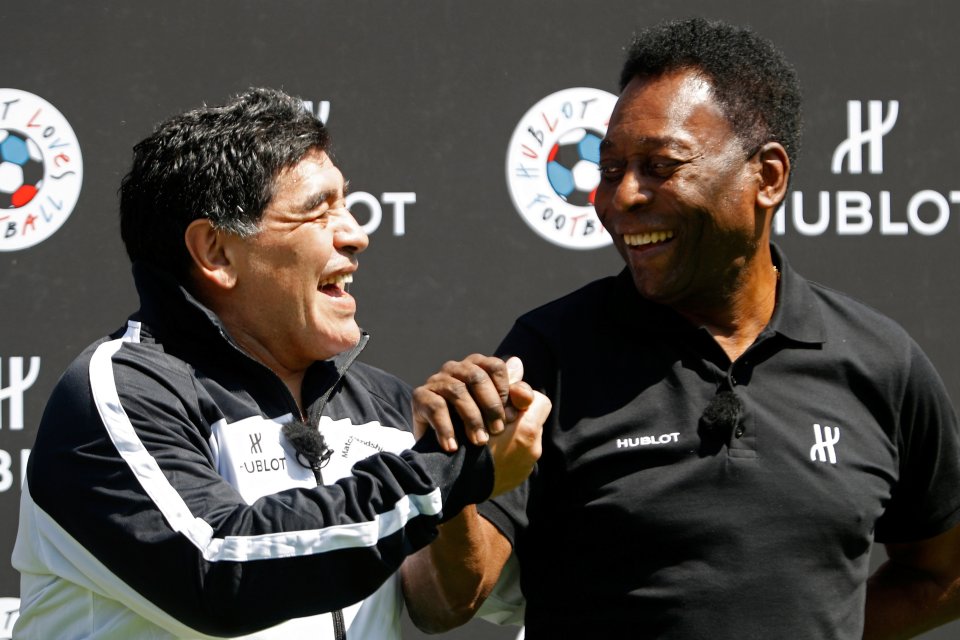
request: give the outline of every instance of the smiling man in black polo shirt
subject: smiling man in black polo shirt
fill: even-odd
[[[522,358],[528,382],[554,400],[537,474],[518,490],[465,513],[444,526],[439,540],[405,565],[405,589],[413,618],[426,630],[460,625],[481,605],[496,618],[524,620],[528,640],[563,637],[842,639],[909,637],[957,616],[960,587],[960,440],[956,416],[941,380],[917,345],[897,324],[852,299],[800,277],[770,240],[771,218],[787,193],[790,171],[799,147],[801,98],[794,71],[773,46],[748,30],[699,20],[663,24],[637,36],[621,74],[621,95],[601,147],[601,179],[595,209],[627,264],[621,275],[598,281],[520,318],[497,352]],[[497,404],[506,378],[500,360],[475,356],[447,366],[416,392],[418,421],[450,434],[447,400],[453,403],[473,432],[483,430],[482,416]],[[886,544],[890,559],[868,580],[870,548],[875,540]]]

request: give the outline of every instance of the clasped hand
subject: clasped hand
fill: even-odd
[[[451,406],[462,420],[468,441],[479,446],[488,445],[495,464],[494,496],[516,487],[528,477],[541,454],[542,426],[552,407],[550,400],[522,381],[523,363],[516,357],[506,360],[474,353],[461,361],[449,361],[413,393],[413,411],[415,435],[418,439],[432,427],[442,448],[450,452],[456,451],[458,447],[450,411]]]

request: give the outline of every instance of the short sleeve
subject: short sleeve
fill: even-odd
[[[545,394],[556,403],[556,369],[555,360],[542,334],[533,328],[526,315],[517,321],[495,352],[497,356],[505,359],[513,356],[520,357],[524,366],[524,380],[530,384],[532,388]],[[479,505],[478,509],[481,515],[494,524],[515,547],[519,538],[528,525],[529,498],[531,493],[531,482],[535,482],[536,469],[530,479],[515,489]]]
[[[900,410],[897,434],[899,455],[899,477],[888,506],[876,525],[875,536],[878,542],[897,543],[921,540],[940,534],[960,523],[960,425],[944,384],[930,361],[912,340],[908,376]]]
[[[478,512],[495,526],[508,540],[515,548],[519,538],[528,526],[527,508],[529,503],[530,479],[513,490],[477,505]]]

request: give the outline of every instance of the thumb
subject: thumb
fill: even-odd
[[[513,384],[523,379],[524,370],[522,361],[514,355],[505,362],[507,368],[509,383]]]
[[[519,416],[518,412],[526,409],[533,400],[533,391],[529,385],[522,381],[524,370],[522,361],[515,356],[508,359],[505,364],[507,368],[510,385],[507,401],[505,404],[505,410],[507,422],[514,422]]]

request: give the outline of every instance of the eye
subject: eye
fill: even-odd
[[[670,158],[658,157],[656,158],[651,158],[647,165],[647,169],[650,175],[666,178],[673,174],[685,161]]]
[[[316,223],[325,224],[330,214],[331,208],[325,204],[322,204],[312,210],[309,216],[309,221]]]
[[[598,168],[600,173],[601,179],[608,182],[615,182],[621,180],[623,173],[623,165],[620,163],[605,162],[601,161]]]
[[[344,215],[349,213],[346,206],[346,200],[340,194],[329,197],[317,206],[313,213],[313,222],[326,223],[331,217]]]

